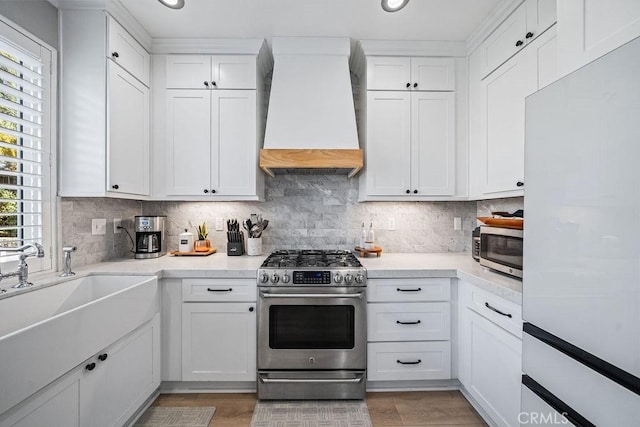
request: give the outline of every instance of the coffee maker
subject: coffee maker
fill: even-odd
[[[134,224],[135,238],[135,259],[157,258],[166,254],[165,237],[165,228],[166,216],[135,216]]]

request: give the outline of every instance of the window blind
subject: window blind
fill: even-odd
[[[44,206],[48,201],[47,188],[49,184],[49,146],[46,114],[50,114],[47,107],[50,77],[47,63],[8,39],[0,35],[0,263],[16,259],[16,253],[3,251],[1,247],[16,247],[29,243],[38,242],[48,248],[44,234],[51,227],[43,227],[46,220]]]

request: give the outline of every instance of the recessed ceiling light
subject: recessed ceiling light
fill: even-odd
[[[179,9],[183,8],[185,4],[184,0],[159,0],[162,4],[170,8],[175,9]]]
[[[382,7],[385,11],[390,12],[395,12],[400,10],[406,6],[409,1],[410,0],[382,0]]]

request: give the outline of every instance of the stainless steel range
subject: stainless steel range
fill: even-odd
[[[258,379],[257,387],[259,399],[362,399],[365,395],[366,365],[366,270],[350,251],[296,250],[292,251],[277,251],[268,256],[258,271]]]

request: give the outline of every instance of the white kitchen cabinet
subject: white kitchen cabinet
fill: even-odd
[[[182,377],[183,381],[256,381],[256,302],[248,302],[236,303],[227,302],[223,303],[183,303],[182,333],[182,360],[183,366]]]
[[[149,195],[149,125],[148,56],[143,48],[104,11],[87,9],[61,9],[59,13],[61,25],[61,49],[63,53],[60,76],[61,99],[60,112],[59,181],[58,193],[61,197],[110,197],[143,199]],[[118,52],[104,49],[117,46]],[[119,53],[117,57],[111,56],[115,52]]]
[[[559,77],[564,76],[639,36],[640,36],[640,3],[636,0],[563,0],[558,2],[558,45]]]
[[[111,16],[107,15],[107,25],[108,37],[107,56],[141,82],[148,87],[150,78],[150,55],[124,28],[115,21]]]
[[[482,77],[486,76],[534,40],[556,22],[556,0],[527,0],[514,11],[485,41],[479,48],[482,52],[483,61],[482,66]]]
[[[374,196],[404,196],[409,200],[416,197],[453,195],[455,191],[455,96],[453,92],[399,92],[367,91],[366,171],[361,178],[361,197]]]
[[[522,340],[514,332],[513,323],[522,322],[520,307],[493,294],[486,293],[467,283],[460,282],[460,351],[461,357],[459,378],[465,389],[498,426],[520,426],[518,417],[520,410]]]
[[[168,55],[166,65],[166,87],[172,89],[257,89],[256,56],[249,55]]]
[[[160,315],[156,314],[153,319],[130,334],[89,359],[34,395],[1,416],[0,426],[22,426],[26,427],[45,426],[55,425],[68,426],[105,426],[124,425],[159,387],[160,383]]]
[[[108,69],[108,107],[107,112],[108,134],[107,142],[108,146],[107,168],[108,172],[107,184],[109,191],[141,195],[148,195],[150,188],[149,182],[150,178],[149,169],[150,159],[149,146],[150,142],[149,135],[149,89],[116,64],[109,60]]]
[[[207,196],[211,199],[228,196],[256,196],[259,190],[257,165],[258,147],[256,135],[256,91],[204,90],[166,90],[166,106],[167,118],[165,125],[166,151],[164,176],[166,194],[172,196]]]
[[[367,349],[367,380],[372,381],[391,381],[442,380],[451,378],[451,344],[447,341],[436,341],[434,342],[393,342],[369,343]]]
[[[481,184],[476,184],[483,197],[501,197],[522,195],[524,183],[524,116],[525,98],[537,90],[555,80],[557,63],[556,52],[556,31],[554,26],[480,82],[472,81],[470,85],[478,85],[479,89],[470,88],[470,105],[479,107],[470,109],[470,119],[472,159],[477,159],[472,166],[472,174]],[[470,62],[477,66],[475,53]],[[478,73],[471,71],[472,78],[477,78]],[[480,97],[479,103],[473,96]]]
[[[450,337],[450,321],[451,315],[449,302],[407,302],[403,303],[388,303],[368,304],[367,311],[367,336],[369,342],[388,341],[420,341],[433,340],[448,341]]]
[[[405,57],[394,57],[372,56],[367,58],[367,90],[420,91],[455,91],[455,60],[451,58]]]

